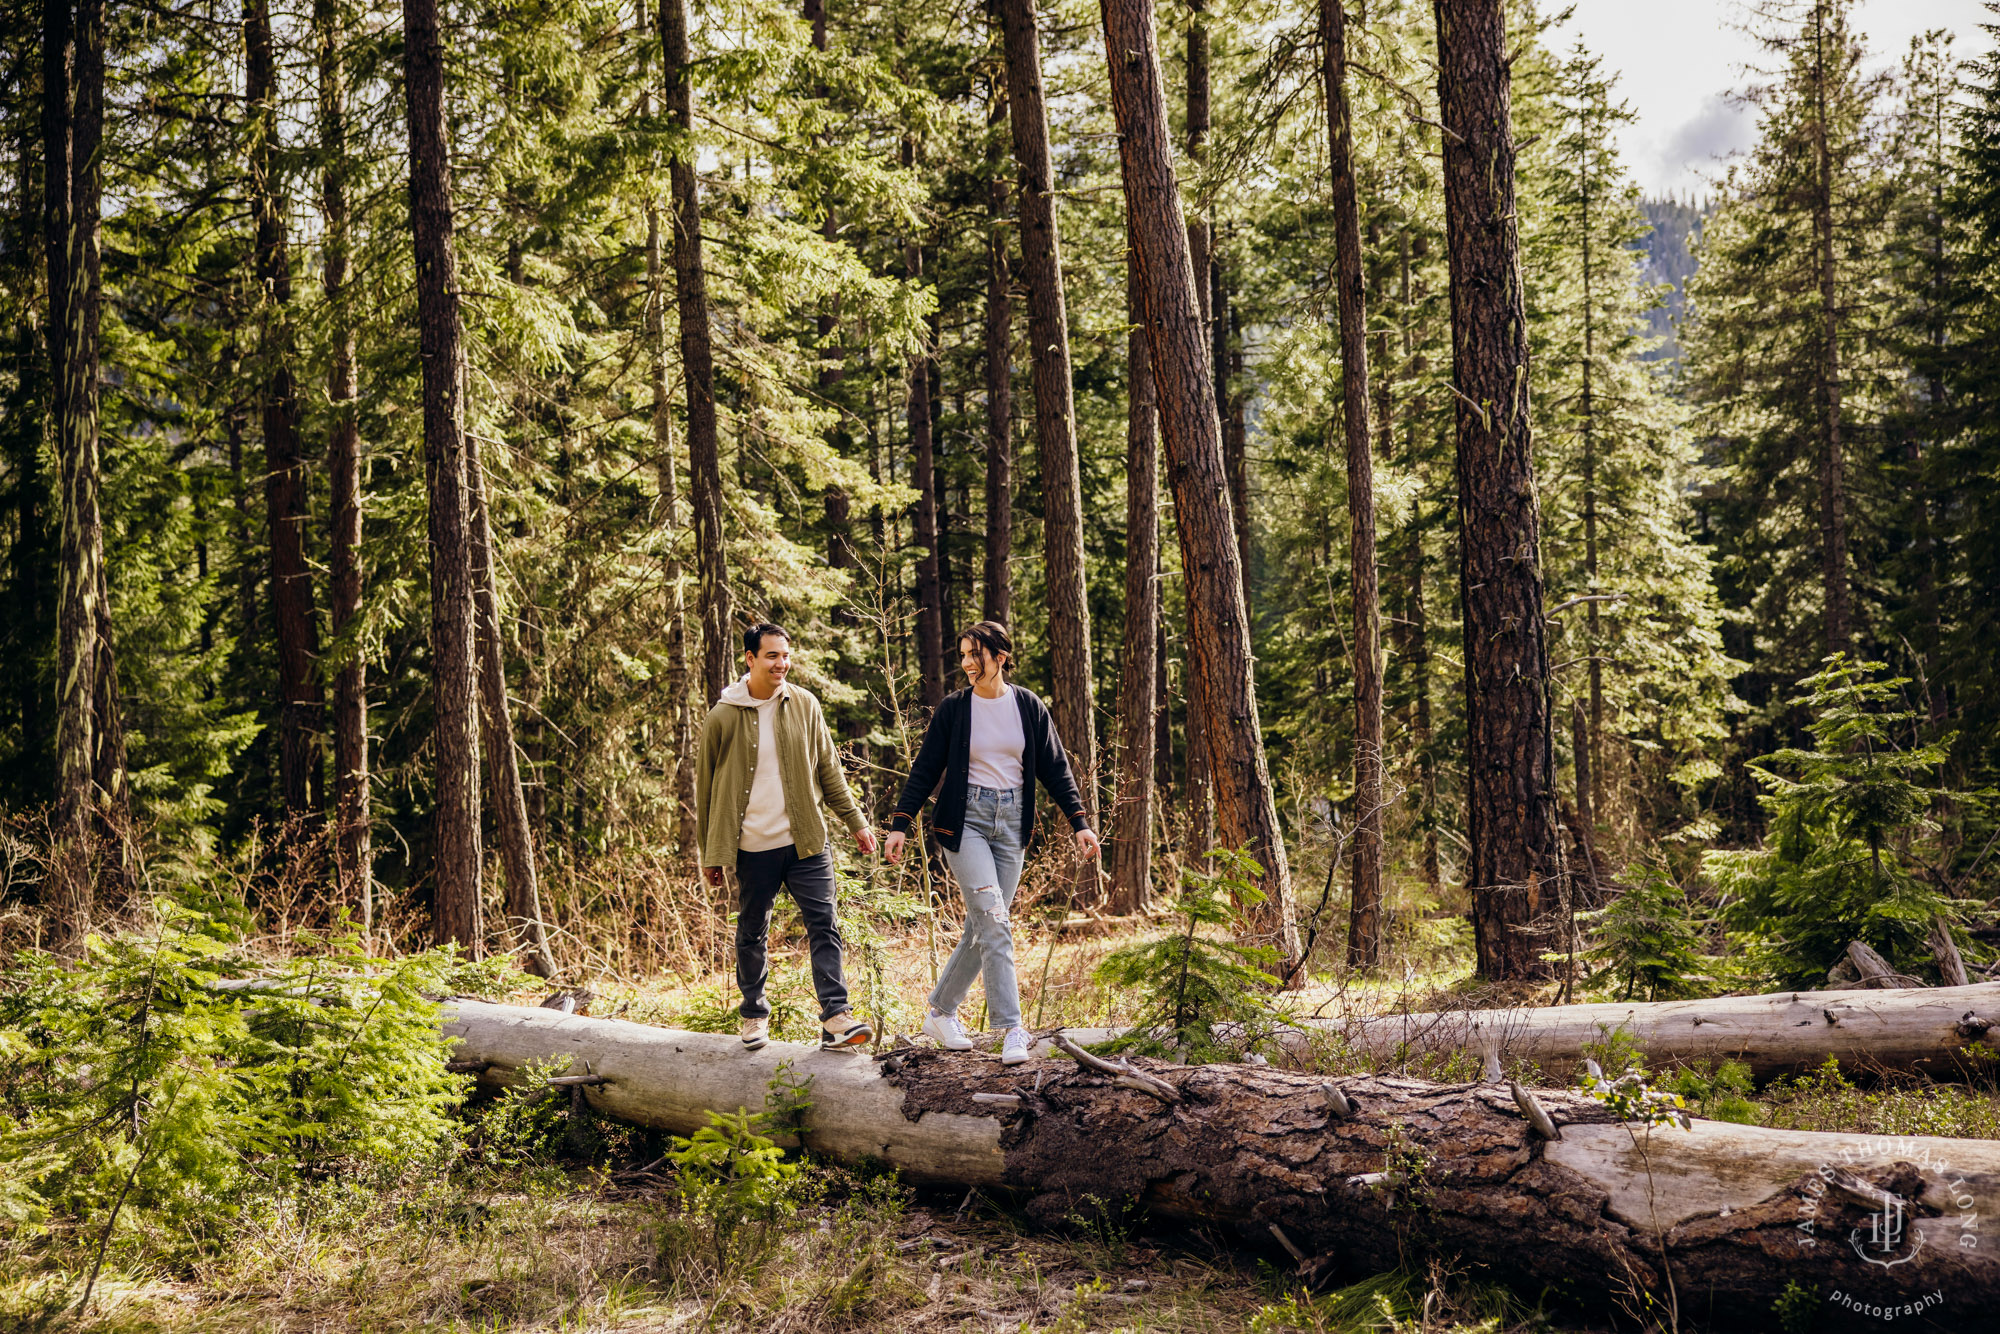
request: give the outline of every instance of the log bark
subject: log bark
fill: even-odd
[[[462,401],[464,374],[439,15],[436,0],[404,0],[404,65],[410,150],[412,236],[415,262],[422,378],[432,617],[431,638],[435,784],[434,931],[440,943],[457,942],[477,956],[483,945],[480,889],[482,870],[475,618],[471,539],[471,510]]]
[[[1209,722],[1218,813],[1225,840],[1246,850],[1263,866],[1265,901],[1251,912],[1252,930],[1280,953],[1281,973],[1302,979],[1291,876],[1258,718],[1248,617],[1223,465],[1220,430],[1167,127],[1166,107],[1151,0],[1105,0],[1106,48],[1133,245],[1187,585],[1188,631],[1193,667],[1188,691],[1190,719],[1201,711]]]
[[[1051,714],[1075,773],[1090,826],[1097,827],[1097,765],[1089,609],[1085,577],[1080,463],[1075,432],[1071,359],[1035,0],[998,0],[1005,50],[1008,106],[1019,179],[1020,241],[1027,292],[1039,477],[1043,508],[1045,596],[1051,659]],[[1080,859],[1075,866],[1074,892],[1081,904],[1096,899],[1097,867]]]
[[[1757,1327],[1788,1282],[1880,1306],[1925,1300],[1938,1328],[1971,1328],[2000,1293],[2000,1260],[1969,1219],[2000,1206],[2000,1143],[1920,1137],[1881,1138],[1777,1130],[1698,1121],[1689,1130],[1620,1124],[1607,1108],[1574,1091],[1534,1090],[1532,1100],[1559,1137],[1546,1139],[1506,1088],[1490,1084],[1443,1085],[1392,1077],[1322,1077],[1266,1068],[1134,1062],[1122,1072],[1053,1059],[1009,1069],[991,1055],[921,1049],[881,1062],[779,1042],[747,1054],[732,1035],[697,1034],[461,1000],[447,1017],[460,1068],[475,1063],[481,1083],[504,1087],[526,1063],[569,1059],[569,1073],[603,1080],[575,1086],[598,1112],[678,1134],[693,1133],[711,1110],[759,1109],[781,1062],[812,1082],[801,1142],[828,1158],[887,1161],[909,1179],[1012,1192],[1035,1219],[1053,1224],[1100,1203],[1139,1203],[1156,1216],[1230,1227],[1267,1245],[1274,1237],[1315,1270],[1384,1270],[1426,1255],[1454,1256],[1486,1277],[1559,1292],[1572,1301],[1656,1311],[1671,1299],[1684,1319]],[[1870,1214],[1886,1218],[1884,1191],[1901,1198],[1906,1262],[1886,1266],[1865,1260]]]
[[[1347,961],[1349,968],[1372,969],[1380,963],[1382,946],[1383,704],[1368,366],[1366,346],[1367,323],[1357,188],[1352,159],[1351,117],[1344,83],[1347,64],[1343,0],[1319,0],[1319,34],[1322,47],[1322,80],[1328,123],[1330,192],[1334,215],[1338,311],[1343,385],[1342,416],[1348,489],[1355,709],[1355,827],[1349,847],[1352,880]]]
[[[1444,129],[1444,194],[1449,254],[1466,712],[1468,868],[1480,974],[1493,979],[1544,977],[1547,918],[1556,907],[1563,869],[1554,802],[1555,782],[1538,506],[1533,479],[1528,335],[1519,254],[1505,5],[1499,0],[1436,0],[1440,104]]]

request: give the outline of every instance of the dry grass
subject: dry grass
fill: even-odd
[[[104,1286],[91,1318],[79,1324],[35,1318],[20,1286],[0,1290],[0,1323],[21,1330],[65,1328],[95,1334],[316,1334],[340,1330],[539,1331],[616,1334],[709,1330],[738,1334],[967,1331],[1061,1334],[1114,1331],[1232,1334],[1244,1330],[1406,1331],[1410,1334],[1549,1328],[1539,1320],[1461,1324],[1449,1315],[1462,1308],[1440,1281],[1430,1290],[1435,1318],[1402,1324],[1337,1318],[1338,1302],[1305,1298],[1271,1265],[1197,1233],[1148,1238],[1099,1229],[1067,1237],[1021,1230],[1012,1216],[976,1197],[909,1202],[903,1193],[859,1192],[802,1212],[767,1263],[745,1281],[693,1291],[672,1283],[660,1266],[651,1230],[666,1205],[661,1192],[617,1189],[598,1174],[558,1179],[547,1173],[437,1212],[423,1195],[398,1196],[357,1217],[314,1220],[278,1216],[253,1223],[230,1253],[181,1278],[124,1276]],[[1427,1284],[1414,1281],[1419,1309]]]

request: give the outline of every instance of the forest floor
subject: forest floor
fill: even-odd
[[[796,1206],[775,1222],[738,1229],[732,1282],[713,1282],[715,1234],[687,1235],[670,1180],[651,1171],[665,1138],[566,1109],[550,1099],[532,1152],[496,1153],[476,1120],[471,1140],[489,1142],[443,1169],[372,1191],[350,1186],[243,1216],[227,1248],[156,1272],[106,1274],[91,1318],[80,1326],[45,1312],[50,1280],[0,1273],[0,1328],[86,1329],[104,1334],[306,1334],[342,1330],[675,1331],[1061,1332],[1488,1334],[1608,1330],[1617,1313],[1543,1312],[1535,1298],[1421,1266],[1365,1279],[1333,1293],[1307,1294],[1284,1255],[1247,1249],[1239,1238],[1079,1217],[1064,1234],[1032,1229],[1005,1202],[977,1194],[920,1192],[825,1165],[808,1168]],[[1793,1127],[2000,1138],[2000,1094],[1991,1088],[1923,1085],[1857,1087],[1833,1070],[1756,1091],[1689,1084],[1691,1104],[1712,1115]],[[1091,974],[1106,953],[1168,924],[1115,934],[1057,933],[1024,923],[1019,950],[1025,1016],[1037,1027],[1113,1025],[1130,1018]],[[1291,998],[1305,1012],[1499,999],[1468,991],[1471,963],[1452,919],[1408,923],[1386,982],[1358,989],[1321,979]],[[589,1013],[691,1029],[735,1030],[733,975],[697,967],[649,976],[568,978],[593,990]],[[920,934],[850,943],[850,982],[858,1007],[892,1033],[915,1031],[934,964],[950,943]],[[779,1038],[808,1040],[817,1021],[796,923],[781,915],[773,931],[774,1030]],[[1429,1077],[1472,1077],[1463,1055],[1422,1068]],[[533,1004],[546,992],[525,975],[516,994],[491,999]],[[982,1017],[976,989],[963,1014],[970,1028]]]

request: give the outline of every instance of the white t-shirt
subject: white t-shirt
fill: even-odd
[[[758,700],[748,692],[747,677],[731,684],[723,693],[723,702],[755,708],[758,718],[757,752],[751,787],[745,806],[738,844],[740,851],[757,852],[781,848],[793,843],[775,735],[775,719],[779,702],[790,690],[782,685],[768,700]]]
[[[1021,788],[1024,778],[1023,761],[1025,737],[1012,685],[1003,687],[1003,694],[997,699],[985,699],[974,690],[970,695],[971,714],[968,777],[968,785],[1005,791]]]

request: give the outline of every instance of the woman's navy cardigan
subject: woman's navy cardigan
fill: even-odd
[[[960,846],[968,789],[971,711],[969,706],[970,686],[946,697],[935,712],[891,819],[891,830],[905,834],[934,791],[938,798],[931,825],[941,845],[955,852]],[[1012,687],[1022,722],[1024,787],[1022,840],[1024,848],[1032,841],[1035,819],[1035,777],[1046,787],[1076,831],[1088,826],[1081,795],[1046,704],[1030,691],[1017,685]]]

